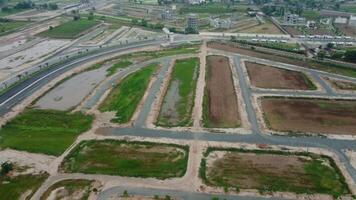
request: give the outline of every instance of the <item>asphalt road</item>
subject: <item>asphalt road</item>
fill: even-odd
[[[0,116],[2,116],[8,112],[17,104],[33,93],[40,88],[45,85],[56,77],[70,70],[83,64],[94,60],[98,58],[123,51],[125,51],[136,48],[155,45],[159,45],[163,40],[158,40],[156,41],[144,41],[138,44],[134,44],[123,47],[114,47],[102,50],[93,55],[88,55],[84,57],[65,63],[61,65],[51,67],[34,75],[27,79],[17,84],[7,91],[0,95]]]

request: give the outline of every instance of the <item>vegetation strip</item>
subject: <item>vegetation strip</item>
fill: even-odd
[[[163,144],[147,142],[134,142],[114,140],[110,140],[96,141],[92,140],[90,141],[83,141],[72,150],[64,160],[60,167],[62,171],[72,173],[104,174],[134,177],[152,177],[160,179],[164,179],[174,177],[180,177],[184,175],[186,171],[189,151],[189,147],[172,144]]]
[[[194,104],[195,91],[198,74],[199,61],[198,58],[189,58],[187,59],[176,60],[175,64],[173,68],[172,76],[167,90],[165,96],[160,112],[157,123],[157,125],[162,126],[186,126],[191,124],[191,115]]]
[[[116,118],[112,121],[119,123],[124,123],[129,122],[133,115],[147,88],[150,80],[154,72],[157,70],[158,64],[152,64],[148,66],[138,71],[137,71],[123,79],[118,85],[114,86],[112,90],[108,96],[100,106],[99,109],[101,112],[112,111],[116,111]]]
[[[70,113],[62,111],[46,110],[41,110],[27,109],[9,122],[0,129],[0,148],[9,148],[26,151],[34,153],[41,153],[58,156],[64,152],[74,141],[79,134],[88,130],[91,126],[93,118],[92,116],[81,114],[83,113]]]
[[[94,181],[90,180],[78,179],[68,179],[70,180],[66,180],[60,181],[54,184],[47,189],[43,194],[40,199],[41,200],[46,200],[50,197],[52,192],[59,189],[61,190],[57,191],[55,197],[59,199],[60,198],[68,198],[83,199],[88,199],[89,195],[91,191],[91,185]],[[62,196],[61,193],[65,195]]]

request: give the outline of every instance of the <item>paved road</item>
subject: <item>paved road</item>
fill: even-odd
[[[16,85],[4,93],[0,95],[0,116],[1,116],[10,111],[12,107],[19,103],[24,99],[29,96],[37,90],[55,78],[69,70],[88,62],[92,61],[101,57],[101,56],[105,56],[123,51],[125,51],[136,48],[155,45],[158,45],[163,42],[159,40],[157,41],[148,41],[137,44],[134,44],[123,47],[116,47],[105,49],[99,52],[94,55],[89,55],[69,62],[62,65],[52,67],[43,71]]]

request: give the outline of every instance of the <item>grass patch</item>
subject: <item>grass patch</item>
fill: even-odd
[[[103,174],[136,177],[154,177],[160,179],[164,179],[174,177],[180,177],[184,175],[187,167],[189,147],[170,144],[162,144],[146,142],[133,142],[113,140],[96,141],[92,140],[83,142],[70,152],[61,165],[61,170],[67,172],[74,173]]]
[[[0,22],[0,35],[6,35],[4,34],[9,33],[27,24],[29,22],[19,21],[9,21],[7,22]]]
[[[228,148],[208,148],[204,155],[204,161],[201,161],[200,176],[206,184],[216,186],[227,188],[250,189],[258,189],[261,193],[272,192],[287,192],[311,194],[316,193],[328,194],[337,197],[343,195],[350,194],[349,189],[341,172],[333,160],[329,157],[306,152],[292,152],[280,151],[258,150],[251,150]],[[212,151],[229,151],[223,158],[217,160],[210,166],[206,165],[206,159]],[[279,159],[291,162],[289,165],[284,163],[274,164],[270,157],[271,155],[275,160]],[[248,161],[245,159],[252,159],[254,160]]]
[[[128,76],[122,80],[119,84],[114,87],[108,96],[104,101],[99,107],[100,112],[112,111],[116,111],[116,118],[112,121],[119,123],[125,123],[129,121],[134,113],[146,90],[148,86],[151,77],[156,70],[158,66],[157,64],[152,64]]]
[[[53,191],[59,188],[61,188],[63,187],[66,192],[65,197],[73,197],[75,192],[84,192],[82,193],[81,194],[81,198],[79,199],[88,199],[91,189],[92,180],[76,179],[72,179],[70,180],[66,180],[60,181],[54,184],[48,188],[46,192],[41,196],[40,200],[47,200],[51,193]]]
[[[99,21],[94,20],[90,20],[83,18],[79,19],[81,20],[72,20],[64,23],[58,26],[43,32],[39,34],[40,36],[53,38],[68,39],[74,39],[78,37],[85,31],[91,28],[99,23]]]
[[[124,61],[120,61],[116,63],[109,68],[107,70],[107,76],[110,76],[116,73],[118,69],[126,68],[127,67],[131,65],[132,63],[133,62],[126,60],[122,60]]]
[[[168,118],[170,117],[162,114],[162,108],[158,120],[158,125],[163,126],[185,126],[191,123],[191,115],[194,104],[195,91],[198,74],[197,69],[198,71],[199,62],[198,58],[189,58],[187,59],[177,60],[174,66],[171,79],[169,84],[168,91],[172,85],[172,81],[178,81],[179,83],[178,91],[180,99],[175,102],[175,108],[179,116],[175,123],[170,123]]]
[[[47,174],[43,173],[36,175],[21,175],[13,177],[9,176],[0,176],[0,198],[3,199],[20,199],[21,195],[29,191],[28,195],[26,199],[30,199],[32,196],[37,190],[45,180],[48,176]]]
[[[209,4],[199,5],[191,5],[181,8],[179,12],[182,14],[187,13],[205,13],[214,14],[229,13],[234,12],[237,10],[226,5],[215,3],[207,3]]]
[[[79,113],[70,114],[64,111],[44,110],[34,110],[30,109],[25,111],[9,122],[0,130],[0,148],[9,148],[26,151],[34,153],[41,153],[58,156],[66,150],[74,141],[79,134],[86,131],[91,127],[92,117]]]

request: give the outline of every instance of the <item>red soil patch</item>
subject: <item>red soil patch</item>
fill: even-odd
[[[252,84],[254,86],[262,88],[285,89],[306,90],[310,90],[310,81],[306,75],[300,72],[293,71],[269,66],[257,63],[245,62],[246,68]]]
[[[238,109],[237,98],[234,87],[229,61],[228,57],[220,56],[207,56],[207,73],[206,100],[205,115],[206,126],[211,127],[236,127],[240,125],[240,118]]]
[[[268,97],[261,100],[262,107],[265,117],[270,128],[277,131],[298,132],[333,134],[352,135],[356,135],[356,101],[338,100],[316,99],[279,98]]]

